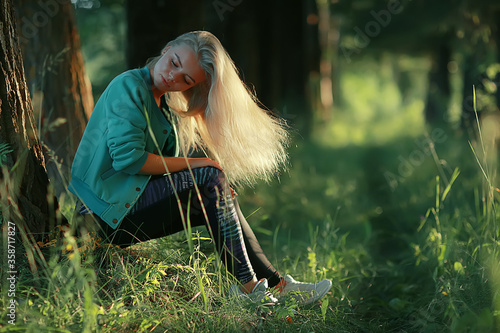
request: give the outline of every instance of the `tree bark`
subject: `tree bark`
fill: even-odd
[[[80,49],[79,35],[76,26],[73,6],[69,0],[62,1],[48,0],[44,1],[30,0],[17,0],[15,7],[20,37],[20,44],[24,62],[25,74],[33,102],[35,117],[39,135],[44,149],[46,165],[50,179],[54,185],[57,194],[65,193],[73,158],[88,120],[93,108],[93,99],[90,83],[85,73],[83,59]]]
[[[49,182],[45,168],[44,158],[41,146],[34,123],[32,104],[26,84],[21,53],[18,42],[18,36],[15,26],[15,19],[11,0],[5,0],[0,10],[0,70],[1,74],[0,87],[0,145],[10,148],[11,152],[7,154],[3,152],[1,183],[0,189],[3,226],[9,221],[15,223],[19,232],[25,236],[24,241],[28,237],[37,239],[42,237],[42,233],[49,231],[50,221],[55,221],[57,202],[53,200],[48,191]],[[54,204],[49,204],[49,199]]]

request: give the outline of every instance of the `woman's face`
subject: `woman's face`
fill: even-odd
[[[204,70],[202,69],[194,52],[189,46],[183,45],[178,45],[174,46],[169,46],[162,51],[162,55],[155,65],[151,72],[152,76],[153,86],[162,94],[171,91],[184,91],[192,87],[206,79]]]

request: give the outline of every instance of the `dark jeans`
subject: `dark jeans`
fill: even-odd
[[[228,270],[242,283],[247,283],[255,274],[258,279],[267,278],[271,287],[280,282],[280,275],[268,260],[248,223],[241,212],[236,198],[232,198],[223,174],[220,170],[210,167],[192,169],[194,180],[189,170],[173,173],[169,176],[153,177],[148,184],[144,192],[134,206],[132,210],[124,219],[115,231],[97,216],[103,234],[111,243],[124,247],[138,242],[166,236],[184,230],[186,223],[190,223],[191,227],[206,226]]]

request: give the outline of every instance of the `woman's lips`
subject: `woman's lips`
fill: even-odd
[[[163,76],[161,76],[162,80],[166,87],[171,88],[171,85],[167,82]]]

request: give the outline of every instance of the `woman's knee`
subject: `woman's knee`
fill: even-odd
[[[196,170],[195,177],[197,185],[212,187],[218,186],[226,183],[226,178],[225,173],[221,170],[214,167],[209,166],[193,169]]]
[[[224,172],[219,169],[212,167],[204,167],[199,169],[195,174],[196,181],[197,185],[197,195],[202,199],[202,203],[206,205],[211,203],[213,204],[217,202],[220,198],[225,196],[226,193],[230,193],[230,189],[225,176]]]

